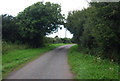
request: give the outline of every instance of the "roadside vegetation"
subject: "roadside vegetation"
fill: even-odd
[[[19,49],[25,49],[29,48],[29,46],[22,44],[10,43],[3,41],[2,46],[2,53],[3,55],[15,50],[19,50],[17,49],[21,50]]]
[[[72,71],[75,73],[75,78],[80,79],[118,79],[119,76],[120,78],[120,68],[118,67],[120,62],[120,20],[120,2],[100,2],[99,1],[97,2],[90,2],[88,8],[82,10],[78,10],[69,12],[65,26],[73,35],[73,40],[78,46],[73,47],[69,53],[69,63],[71,66]]]
[[[69,62],[72,68],[71,67],[72,70],[75,74],[75,78],[80,79],[117,79],[118,77],[118,68],[119,68],[117,63],[120,63],[120,2],[115,3],[115,2],[111,3],[107,2],[93,2],[89,3],[89,7],[85,9],[81,10],[72,11],[68,13],[68,16],[66,20],[63,14],[61,14],[61,6],[58,4],[53,3],[49,2],[38,2],[26,8],[16,16],[14,17],[8,14],[3,14],[2,17],[2,44],[3,68],[2,70],[3,76],[12,71],[17,67],[21,66],[33,59],[36,58],[42,54],[58,46],[62,45],[64,44],[57,44],[60,43],[71,43],[71,42],[75,43],[79,46],[78,47],[76,46],[72,47],[69,53]],[[48,35],[58,31],[58,27],[59,28],[61,29],[61,25],[65,25],[63,26],[68,29],[73,35],[73,39],[65,38],[60,38],[57,36],[54,38],[45,37]]]
[[[44,3],[45,2],[38,2],[24,9],[24,11],[20,12],[17,16],[13,17],[13,16],[7,14],[3,14],[2,17],[2,29],[3,41],[13,43],[24,44],[29,46],[30,47],[35,48],[44,47],[46,43],[46,35],[53,34],[51,33],[57,32],[58,28],[62,28],[60,26],[64,24],[64,17],[62,13],[61,15],[61,6],[58,4],[56,4],[48,2]]]
[[[24,48],[20,49],[18,48],[14,50],[12,50],[3,54],[3,56],[2,60],[3,58],[2,63],[2,69],[3,77],[9,73],[9,72],[13,71],[17,68],[21,67],[25,64],[33,60],[38,57],[44,53],[49,51],[59,46],[64,45],[66,44],[61,43],[59,44],[51,44],[44,46],[46,47],[38,48]],[[13,45],[13,46],[11,45],[12,48],[16,47],[16,45]],[[20,45],[19,47],[21,47]]]
[[[88,54],[90,54],[102,57],[103,58],[108,58],[110,60],[114,61],[118,63],[120,63],[120,22],[120,2],[101,2],[97,1],[99,2],[93,2],[89,3],[89,7],[85,9],[81,10],[78,10],[69,12],[67,19],[66,27],[72,34],[73,32],[73,36],[74,42],[76,42],[78,44],[79,48],[84,49],[82,50]]]
[[[75,77],[73,78],[78,79],[115,79],[117,80],[119,76],[118,69],[119,71],[119,65],[117,63],[110,61],[107,59],[102,59],[99,57],[93,56],[89,54],[86,54],[79,50],[77,45],[76,44],[75,46],[71,47],[68,54],[68,61],[71,67],[72,72],[73,72]]]
[[[61,6],[58,4],[53,3],[49,2],[38,2],[26,8],[16,16],[14,18],[12,15],[6,14],[2,14],[2,52],[2,63],[3,67],[2,68],[2,72],[3,76],[7,75],[10,72],[22,66],[26,63],[36,58],[44,53],[49,51],[59,46],[64,45],[66,45],[62,43],[71,43],[71,39],[65,38],[59,38],[57,35],[55,38],[51,38],[47,37],[46,36],[55,32],[57,32],[58,28],[62,28],[60,26],[64,24],[64,17],[62,13],[61,15]],[[59,43],[61,44],[58,44]]]

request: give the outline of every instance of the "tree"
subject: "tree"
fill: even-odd
[[[15,23],[17,22],[16,18],[10,15],[5,14],[3,15],[2,16],[2,36],[3,40],[4,40],[8,42],[12,42],[13,43],[19,40],[20,39],[19,28],[19,26]]]
[[[120,25],[119,20],[120,22],[120,2],[116,3],[103,2],[99,3],[92,2],[88,8],[80,11],[74,11],[71,13],[69,13],[67,20],[66,27],[72,34],[73,32],[74,40],[76,40],[78,45],[82,48],[87,49],[89,53],[100,56],[101,55],[107,58],[109,58],[113,60],[118,61],[120,58]]]
[[[63,20],[64,18],[61,13],[61,9],[60,5],[48,2],[45,3],[45,4],[42,2],[38,2],[28,7],[22,12],[18,14],[17,19],[19,20],[18,24],[20,25],[21,35],[23,38],[24,42],[29,44],[30,45],[34,47],[39,47],[44,45],[44,39],[45,35],[48,35],[49,34],[57,31],[58,27],[60,27],[61,24],[63,24]]]
[[[85,22],[84,18],[85,19],[84,11],[74,11],[72,12],[71,12],[68,14],[67,23],[65,27],[73,34],[73,38],[76,40],[76,43],[80,43],[80,37],[81,37],[84,30],[83,31],[83,26]]]
[[[118,59],[120,58],[119,56],[120,44],[119,40],[120,42],[120,23],[119,25],[120,17],[120,2],[116,3],[111,3],[107,2],[109,3],[91,3],[91,7],[92,5],[95,9],[95,13],[94,11],[95,14],[93,18],[95,19],[96,17],[96,20],[92,22],[97,22],[95,23],[94,24],[92,34],[95,38],[97,42],[99,49],[100,49],[104,52],[102,52],[104,55],[105,56],[115,60],[116,58]]]

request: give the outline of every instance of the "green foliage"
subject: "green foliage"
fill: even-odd
[[[16,18],[10,15],[5,14],[3,15],[2,16],[2,39],[8,42],[9,41],[10,42],[14,42],[12,43],[16,42],[18,41],[15,41],[20,39],[19,28],[19,26],[15,23],[17,22]]]
[[[61,38],[63,44],[64,43],[72,43],[70,38]]]
[[[29,46],[24,44],[25,45],[19,44],[14,44],[16,43],[12,44],[14,43],[10,43],[3,41],[2,44],[2,53],[3,55],[8,53],[17,49],[25,49],[29,48]]]
[[[53,39],[53,43],[63,43],[61,39],[62,38],[60,38],[57,36],[56,35]]]
[[[67,43],[65,44],[69,43],[72,43],[70,38],[60,38],[57,36],[54,38],[46,37],[45,39],[46,43],[56,44],[59,43]]]
[[[91,81],[96,81],[97,80],[96,79],[101,79],[100,81],[102,80],[103,81],[102,79],[105,79],[105,81],[110,81],[109,79],[115,79],[115,80],[116,81],[119,77],[118,71],[119,67],[120,66],[116,63],[110,61],[106,59],[104,59],[104,60],[99,57],[93,56],[87,54],[81,53],[77,46],[78,45],[74,46],[71,48],[70,49],[68,55],[68,61],[71,67],[72,72],[75,74],[75,77],[73,78],[78,79],[92,79]],[[113,80],[111,80],[111,81],[115,81]],[[84,80],[87,81],[89,80]],[[94,79],[95,79],[95,80],[92,80]]]
[[[68,15],[67,22],[66,26],[68,30],[72,33],[73,33],[74,37],[74,39],[75,39],[78,44],[80,39],[78,38],[82,35],[83,31],[84,17],[85,19],[84,14],[84,12],[80,11],[72,11],[74,12],[70,12]],[[73,14],[74,14],[74,15],[73,16]],[[78,32],[78,30],[79,30],[79,31]]]
[[[86,9],[84,9],[80,11],[74,11],[69,13],[67,20],[67,24],[65,25],[68,30],[74,35],[73,39],[76,40],[76,41],[79,46],[79,47],[84,48],[90,50],[87,52],[98,56],[100,56],[101,55],[112,60],[118,61],[120,58],[120,25],[119,20],[120,22],[120,2],[116,3],[105,3],[101,2],[103,3],[90,3],[90,6]]]
[[[44,3],[42,2],[38,2],[28,7],[23,11],[19,13],[16,17],[14,17],[10,15],[4,14],[6,15],[2,15],[3,22],[2,25],[3,33],[2,31],[3,37],[3,41],[14,43],[18,43],[18,44],[20,43],[29,45],[31,47],[40,47],[44,46],[46,41],[44,40],[46,39],[45,36],[49,34],[57,31],[57,30],[64,22],[63,23],[64,18],[62,14],[61,13],[61,6],[58,4],[56,4],[48,2]]]
[[[64,19],[61,13],[59,12],[61,12],[61,8],[60,5],[48,2],[44,3],[42,2],[38,2],[28,7],[22,12],[19,13],[17,17],[18,21],[18,24],[20,27],[21,32],[20,33],[23,38],[23,40],[22,38],[23,42],[30,44],[30,46],[37,47],[43,46],[44,45],[44,41],[45,35],[47,35],[54,32],[58,29],[59,26],[63,24],[63,19]]]

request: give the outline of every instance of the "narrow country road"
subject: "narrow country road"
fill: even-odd
[[[67,53],[68,49],[73,45],[64,45],[66,46],[61,46],[49,52],[44,54],[37,59],[32,62],[29,63],[19,70],[15,72],[11,73],[10,74],[6,79],[72,79],[73,77],[72,73],[70,72],[70,68],[67,61]]]

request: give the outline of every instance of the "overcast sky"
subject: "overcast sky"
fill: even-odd
[[[89,0],[85,1],[87,0],[3,0],[1,1],[0,2],[0,14],[7,14],[15,16],[20,12],[22,11],[27,7],[37,2],[42,1],[47,2],[47,1],[55,3],[61,4],[62,14],[65,14],[66,18],[69,11],[77,10],[80,10],[84,8],[87,8],[88,6],[88,5],[87,1],[91,1]],[[51,37],[55,37],[57,35],[62,38],[66,37],[65,36],[65,30],[63,26],[63,29],[58,31],[58,32],[48,36]],[[67,37],[70,38],[72,37],[72,33],[71,35],[69,31],[67,31]]]

